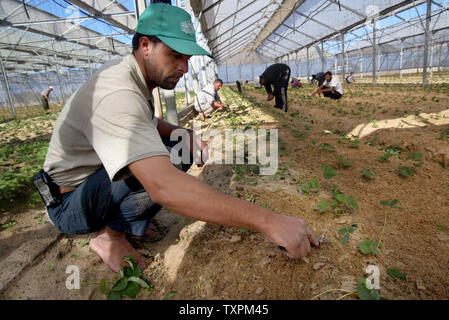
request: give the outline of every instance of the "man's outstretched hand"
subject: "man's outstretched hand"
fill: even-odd
[[[319,244],[308,227],[305,221],[302,219],[277,214],[274,221],[271,222],[267,232],[263,232],[266,238],[275,244],[286,249],[286,255],[290,258],[299,258],[307,256],[311,250],[311,244],[315,246],[319,246]]]

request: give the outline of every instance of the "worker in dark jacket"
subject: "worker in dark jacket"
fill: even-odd
[[[311,82],[312,84],[315,80],[317,83],[318,87],[319,87],[324,83],[326,79],[325,78],[325,73],[321,72],[314,74],[312,76]]]
[[[276,103],[274,108],[278,108],[287,113],[287,90],[291,71],[289,66],[285,64],[279,63],[278,64],[274,64],[268,67],[260,77],[259,83],[264,86],[267,92],[268,96],[267,100],[270,101],[274,98]],[[273,95],[272,86],[274,86],[274,93]]]

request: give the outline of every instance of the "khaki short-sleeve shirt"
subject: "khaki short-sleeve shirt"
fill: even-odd
[[[120,60],[108,63],[103,66],[70,97],[57,119],[44,164],[44,169],[56,183],[63,186],[75,188],[103,166],[113,182],[127,177],[131,175],[127,166],[131,163],[144,158],[161,155],[170,156],[157,130],[157,119],[154,115],[152,97],[136,59],[133,55],[129,55]]]

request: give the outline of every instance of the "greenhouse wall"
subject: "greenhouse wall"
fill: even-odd
[[[348,63],[343,63],[342,55],[338,53],[336,60],[334,56],[326,57],[324,63],[324,68],[322,68],[321,58],[316,57],[309,60],[309,76],[322,71],[330,71],[337,74],[343,74],[343,65],[346,65],[345,69],[345,73],[353,72],[356,73],[371,73],[373,60],[372,54],[363,54],[362,58],[362,62],[360,62],[361,57],[359,52],[348,53],[347,59]],[[252,73],[252,66],[248,64],[243,64],[240,71],[239,65],[218,65],[218,74],[225,82],[232,83],[239,79],[249,80],[253,80]],[[403,54],[402,71],[419,72],[423,67],[423,47],[416,49],[404,49]],[[400,52],[383,53],[380,51],[377,60],[377,71],[400,71]],[[440,54],[439,47],[435,47],[431,56],[429,51],[429,67],[435,68],[440,67],[449,67],[449,53],[448,46],[444,45]],[[292,76],[307,77],[307,62],[304,58],[297,62],[292,60],[282,62],[290,65]],[[270,63],[254,64],[254,76],[259,76],[267,67],[275,62]]]

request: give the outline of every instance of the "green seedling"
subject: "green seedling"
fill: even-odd
[[[394,267],[392,267],[387,270],[387,274],[392,277],[395,278],[405,281],[407,276],[406,273],[403,273],[396,268]]]
[[[322,144],[320,144],[319,147],[320,149],[325,150],[331,151],[335,151],[335,147],[333,145],[326,143]]]
[[[360,140],[354,140],[350,143],[350,147],[353,148],[358,148],[360,143]]]
[[[101,283],[101,292],[106,295],[108,300],[120,300],[124,295],[134,300],[142,287],[149,290],[152,286],[147,280],[142,277],[142,272],[136,261],[134,257],[130,256],[126,256],[122,259],[130,266],[125,266],[120,269],[121,278],[110,288],[106,280],[104,278]]]
[[[303,139],[306,135],[306,133],[295,129],[290,130],[298,137],[296,138]]]
[[[378,156],[377,159],[378,161],[383,162],[387,161],[391,156],[392,158],[392,155],[388,153],[386,153],[382,156]]]
[[[333,177],[338,175],[338,172],[334,169],[326,165],[324,165],[322,166],[323,172],[323,174],[326,180],[331,179]]]
[[[54,269],[54,263],[50,263],[52,262],[48,263],[45,267],[46,270],[49,271],[53,271]]]
[[[373,180],[376,175],[369,169],[364,169],[362,173],[362,175],[365,179],[369,180]]]
[[[317,179],[316,178],[312,178],[310,181],[305,184],[300,186],[299,188],[302,192],[307,194],[311,192],[315,192],[319,191],[320,187],[320,185]]]
[[[415,171],[414,168],[412,168],[404,166],[399,166],[398,169],[398,173],[402,178],[406,178],[409,177],[414,174]]]
[[[380,203],[381,205],[391,207],[389,208],[394,208],[402,210],[402,208],[395,205],[399,202],[397,199],[395,199],[390,202],[389,202],[386,200],[381,200]]]
[[[366,279],[364,278],[359,278],[359,285],[358,285],[356,290],[358,295],[361,300],[382,300],[379,290],[373,289],[369,289],[366,285]]]
[[[350,235],[351,234],[357,229],[357,225],[351,225],[350,227],[346,227],[342,228],[338,231],[338,234],[342,236],[341,242],[344,244],[345,244],[349,241]]]
[[[423,155],[420,151],[419,153],[413,154],[408,155],[406,159],[407,160],[411,160],[409,159],[416,160],[421,160],[423,156]]]
[[[342,212],[347,211],[353,211],[353,210],[358,208],[358,205],[354,197],[346,196],[346,195],[338,189],[338,187],[334,185],[332,188],[333,197],[334,201],[332,206],[336,215],[340,215]]]
[[[250,194],[247,194],[245,198],[245,200],[249,201],[250,202],[255,203],[255,200],[254,195]]]
[[[369,239],[358,243],[359,248],[362,253],[367,255],[368,254],[372,254],[376,255],[379,253],[378,248],[379,243],[373,240]]]
[[[169,300],[174,297],[174,296],[176,293],[176,291],[170,291],[165,298],[165,300]]]
[[[246,229],[240,229],[238,230],[242,233],[246,233],[250,230]]]
[[[81,247],[85,247],[85,246],[89,245],[91,238],[89,235],[88,238],[84,239],[80,244]]]
[[[337,158],[338,162],[338,166],[341,168],[348,168],[352,166],[352,163],[348,161],[344,160],[342,156],[338,156]]]
[[[384,156],[378,157],[376,158],[381,162],[383,162],[387,160],[391,157],[395,157],[398,159],[400,159],[400,155],[402,151],[402,149],[398,147],[394,146],[390,146],[384,149],[382,148],[377,149],[385,152]]]
[[[319,201],[319,203],[315,206],[314,207],[315,210],[319,211],[320,214],[327,212],[332,206],[332,205],[325,201]]]
[[[5,229],[11,228],[17,224],[17,222],[16,221],[12,221],[1,225],[2,228]]]

